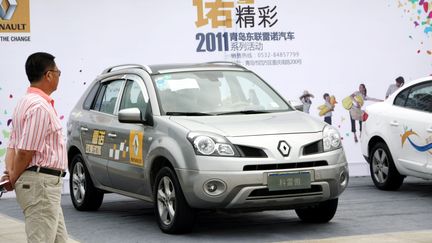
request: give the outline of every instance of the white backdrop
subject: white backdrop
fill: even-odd
[[[8,122],[16,102],[24,93],[29,83],[25,75],[24,63],[28,55],[37,51],[45,51],[53,54],[62,73],[60,84],[57,91],[53,94],[60,119],[65,127],[69,112],[88,84],[107,66],[125,63],[156,64],[163,63],[196,62],[224,60],[240,62],[259,74],[289,100],[297,100],[305,88],[315,95],[311,109],[311,115],[318,116],[317,106],[323,103],[322,95],[326,92],[336,96],[339,102],[333,114],[333,125],[339,129],[350,165],[351,175],[367,175],[367,165],[362,157],[359,144],[355,144],[351,132],[348,112],[341,107],[341,100],[357,89],[360,83],[366,83],[369,96],[383,99],[387,88],[399,74],[410,80],[432,74],[432,50],[430,9],[409,0],[365,0],[360,2],[341,0],[326,1],[226,0],[139,1],[127,0],[119,1],[109,0],[77,1],[55,0],[36,1],[30,0],[18,0],[18,9],[24,1],[30,1],[30,33],[12,33],[2,31],[9,22],[0,17],[0,170],[4,168],[4,156],[9,136]],[[204,36],[208,33],[228,33],[227,48],[218,48],[214,51],[208,51],[215,47],[203,42],[204,52],[198,52],[199,41],[197,37],[200,33]],[[225,16],[211,18],[210,5],[218,2],[233,3],[233,7],[225,7],[226,12],[232,19],[232,26],[211,27],[213,22],[230,19]],[[261,35],[280,33],[282,37],[291,36],[295,39],[267,41],[260,40],[236,41],[230,38],[233,33],[251,33]],[[254,9],[254,14],[249,13],[249,21],[252,17],[255,25],[241,26],[237,16],[249,7]],[[244,44],[256,46],[258,50],[233,49]],[[200,17],[208,19],[208,23],[198,27],[195,23]],[[259,24],[264,16],[270,17],[266,26]],[[27,41],[16,41],[19,36],[27,37]],[[203,15],[199,15],[198,6],[203,6]],[[281,64],[274,65],[274,59]]]

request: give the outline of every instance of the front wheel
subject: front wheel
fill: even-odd
[[[298,217],[303,221],[309,223],[326,223],[330,221],[334,216],[336,212],[338,204],[338,198],[334,199],[332,199],[327,201],[321,202],[319,204],[309,207],[296,209],[295,211]]]
[[[158,224],[160,228],[164,233],[173,234],[179,234],[188,232],[192,230],[194,224],[195,218],[194,210],[190,208],[186,201],[176,176],[173,170],[167,167],[163,167],[157,174],[154,186],[154,206]]]
[[[383,143],[378,143],[373,147],[371,151],[370,166],[370,171],[372,179],[376,187],[382,190],[398,190],[402,184],[405,176],[400,175],[396,168],[392,157],[389,151],[387,146]]]
[[[103,192],[95,187],[92,181],[89,173],[85,165],[83,158],[80,154],[76,154],[72,160],[72,170],[70,174],[69,184],[70,186],[70,193],[71,199],[75,208],[80,211],[93,211],[99,209],[103,200],[104,194]]]

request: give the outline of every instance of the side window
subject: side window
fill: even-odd
[[[88,110],[91,108],[91,104],[92,105],[98,90],[99,90],[100,83],[99,82],[95,84],[91,89],[83,104],[83,109]]]
[[[139,84],[137,81],[128,80],[125,87],[120,106],[120,111],[121,109],[132,108],[136,108],[140,109],[141,113],[145,114],[149,98],[146,90],[144,90],[144,94]]]
[[[400,106],[404,107],[407,100],[408,95],[411,89],[409,88],[406,89],[398,94],[394,101],[394,105],[399,106]]]
[[[408,96],[407,100],[406,107],[422,111],[432,112],[432,82],[427,82],[429,83],[422,84],[415,87],[411,89],[411,91]]]
[[[113,114],[119,93],[123,83],[124,83],[123,80],[118,80],[114,81],[103,83],[100,89],[95,104],[94,102],[93,110],[97,110],[108,114]]]

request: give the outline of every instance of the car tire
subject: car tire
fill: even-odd
[[[338,198],[337,198],[322,202],[319,203],[319,204],[305,208],[294,209],[297,215],[303,222],[310,223],[326,223],[330,221],[334,216],[336,212],[338,204]]]
[[[72,202],[75,208],[80,211],[93,211],[98,210],[102,203],[104,195],[103,191],[100,190],[95,187],[92,181],[81,154],[78,154],[73,157],[71,164],[71,169],[69,182],[70,190],[70,194]]]
[[[180,234],[190,232],[193,227],[195,219],[195,213],[193,209],[189,207],[188,203],[186,201],[175,173],[171,168],[164,167],[157,173],[154,185],[154,205],[155,213],[159,227],[164,233],[173,234]]]
[[[375,185],[378,189],[385,190],[398,190],[402,184],[405,177],[400,174],[395,166],[392,156],[386,144],[384,143],[377,143],[372,149],[370,155],[370,169],[371,177]]]

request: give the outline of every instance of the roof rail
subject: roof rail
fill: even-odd
[[[205,64],[226,64],[236,66],[244,69],[248,69],[247,68],[240,64],[234,62],[224,61],[212,61],[210,62],[205,62]]]
[[[104,74],[111,72],[115,69],[124,69],[129,67],[132,68],[138,68],[142,69],[150,74],[152,73],[152,71],[149,67],[145,65],[135,64],[120,64],[122,65],[118,65],[112,66],[106,69],[101,73]]]

